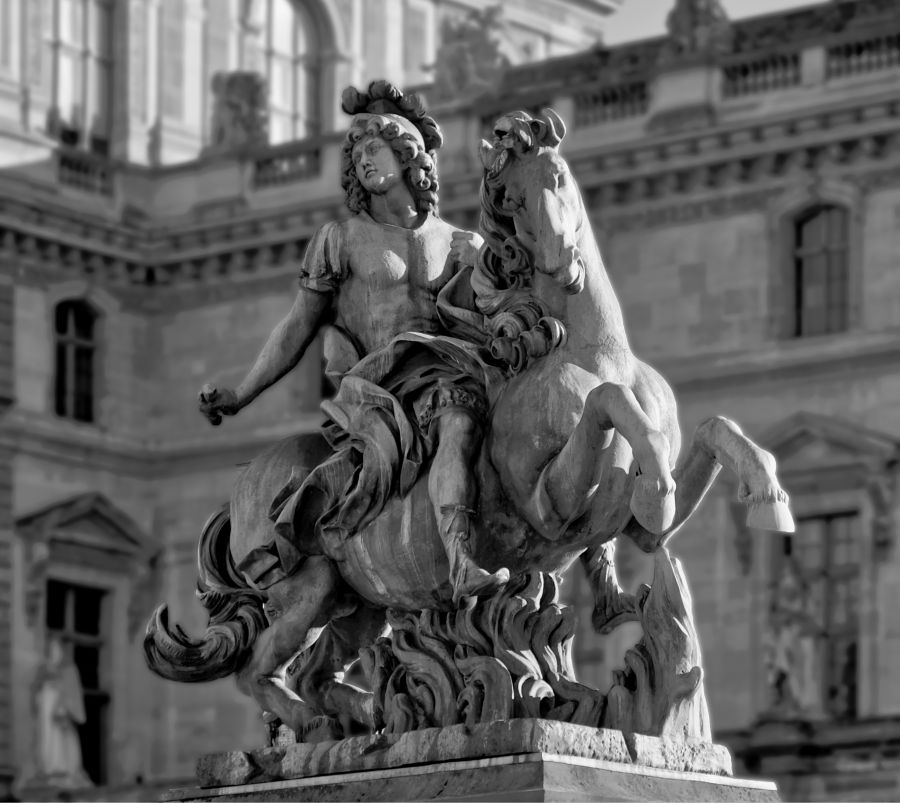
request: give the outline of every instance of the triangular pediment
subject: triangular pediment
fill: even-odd
[[[807,412],[798,412],[765,433],[760,439],[761,444],[775,455],[781,472],[800,471],[852,465],[881,465],[886,461],[900,456],[900,440],[884,433],[869,429],[843,419]]]
[[[83,547],[98,549],[110,554],[118,554],[146,559],[150,557],[156,550],[152,541],[129,515],[98,493],[88,493],[60,501],[26,515],[17,520],[17,530],[21,533],[40,540],[76,544]]]

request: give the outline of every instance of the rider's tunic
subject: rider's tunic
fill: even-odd
[[[327,374],[341,379],[335,398],[321,403],[328,417],[323,433],[335,452],[311,471],[296,466],[290,480],[273,501],[270,515],[275,524],[273,541],[248,553],[238,567],[252,584],[262,589],[295,571],[307,555],[324,553],[339,560],[344,542],[372,521],[394,494],[404,495],[412,488],[437,446],[436,418],[449,409],[465,409],[481,423],[487,413],[486,388],[494,374],[474,343],[447,336],[437,310],[437,296],[458,271],[458,265],[449,257],[452,227],[430,214],[416,229],[379,224],[364,212],[349,220],[323,226],[310,242],[300,270],[300,285],[309,291],[332,295],[333,325],[326,348]],[[321,509],[313,527],[301,512]]]

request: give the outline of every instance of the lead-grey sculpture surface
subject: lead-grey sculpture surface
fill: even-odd
[[[566,128],[555,112],[509,114],[496,121],[492,142],[482,142],[481,235],[456,231],[438,217],[434,152],[441,143],[440,131],[418,101],[383,81],[362,92],[346,90],[343,108],[355,117],[344,145],[344,186],[353,218],[326,225],[314,236],[300,270],[300,287],[292,311],[276,329],[238,389],[203,388],[200,408],[214,424],[235,413],[295,365],[319,329],[329,326],[329,371],[341,381],[336,397],[326,403],[328,449],[299,436],[274,445],[245,468],[234,489],[229,510],[213,515],[201,534],[199,595],[210,616],[207,632],[197,640],[170,625],[163,605],[148,625],[144,649],[151,669],[165,677],[191,683],[235,674],[240,688],[302,741],[341,738],[357,727],[384,734],[516,718],[541,718],[673,738],[711,740],[700,652],[685,575],[665,545],[691,515],[723,466],[736,475],[751,526],[789,531],[794,527],[772,458],[723,417],[702,424],[683,453],[673,393],[661,375],[635,357],[576,182],[558,149]],[[640,620],[644,632],[609,691],[592,688],[577,681],[570,661],[575,612],[558,601],[559,578],[580,556],[595,595],[594,627],[601,632],[628,618]],[[622,592],[614,576],[611,541],[621,535],[656,556],[653,583],[633,596]],[[344,672],[361,656],[371,688],[364,691],[344,681]]]

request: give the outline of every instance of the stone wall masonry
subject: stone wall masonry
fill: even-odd
[[[622,300],[624,317],[633,349],[645,359],[710,352],[752,349],[766,340],[767,329],[764,305],[767,268],[765,247],[766,225],[764,216],[758,212],[731,217],[727,225],[711,220],[679,225],[671,225],[643,231],[607,232],[605,255],[614,285]]]
[[[864,263],[861,267],[864,272],[862,310],[866,328],[876,329],[896,327],[900,321],[900,242],[900,188],[884,188],[870,193],[864,202],[863,239]]]
[[[236,387],[250,368],[273,328],[287,314],[296,291],[296,283],[287,278],[281,292],[252,295],[207,307],[157,316],[152,323],[158,327],[160,340],[159,383],[153,421],[158,439],[172,441],[183,435],[216,439],[227,433],[245,432],[278,422],[288,423],[303,415],[318,415],[321,382],[320,345],[313,344],[304,360],[288,375],[262,395],[236,417],[226,420],[220,429],[212,431],[197,411],[197,394],[204,384],[210,382],[226,387]]]

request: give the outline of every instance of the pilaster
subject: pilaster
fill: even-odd
[[[13,530],[12,507],[12,452],[0,437],[0,795],[4,795],[4,789],[12,780],[13,770],[14,718],[12,714],[12,544]],[[5,427],[5,414],[13,399],[13,294],[12,269],[9,262],[0,263],[0,431]]]

